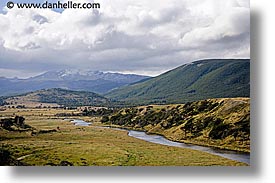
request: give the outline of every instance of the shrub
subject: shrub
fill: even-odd
[[[101,120],[102,123],[105,123],[109,121],[109,117],[107,116],[103,116]]]
[[[213,127],[209,134],[209,137],[213,139],[223,139],[230,135],[231,130],[230,129],[231,126],[229,124],[225,124],[222,122],[217,125],[213,126]]]

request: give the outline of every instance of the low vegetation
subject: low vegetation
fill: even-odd
[[[195,150],[167,146],[151,143],[128,136],[126,131],[123,131],[100,127],[100,117],[82,116],[78,118],[92,123],[94,125],[85,127],[76,126],[68,120],[64,120],[64,117],[59,117],[55,115],[58,113],[74,113],[78,112],[74,110],[52,109],[7,109],[4,111],[0,111],[0,116],[7,118],[14,118],[14,116],[23,116],[25,119],[25,123],[33,128],[37,131],[48,130],[49,133],[38,133],[34,135],[31,134],[32,131],[10,131],[0,127],[0,151],[1,155],[0,161],[1,165],[61,166],[134,166],[157,166],[159,165],[168,166],[245,166],[246,164],[224,158]],[[59,129],[55,131],[50,131],[54,129]]]
[[[6,130],[13,131],[19,130],[17,131],[28,130],[32,128],[32,127],[26,124],[25,123],[25,118],[21,116],[16,116],[13,118],[4,118],[0,120],[0,128],[2,128]]]
[[[194,102],[189,102],[185,104],[179,105],[153,106],[148,106],[122,109],[114,114],[109,116],[103,116],[101,122],[108,125],[119,125],[127,128],[143,130],[149,133],[161,134],[171,140],[202,145],[218,147],[223,149],[227,149],[248,152],[250,151],[250,100],[247,98],[230,98],[226,99],[211,99]]]
[[[0,146],[0,166],[4,166],[8,165],[11,166],[26,166],[29,164],[23,163],[15,159],[12,154],[9,150],[9,146],[1,145]]]

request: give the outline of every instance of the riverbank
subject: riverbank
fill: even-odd
[[[248,153],[235,152],[235,151],[221,149],[210,147],[196,145],[186,144],[188,143],[178,142],[172,141],[166,138],[162,135],[152,134],[148,134],[144,131],[132,130],[126,128],[122,128],[111,126],[101,126],[103,125],[97,126],[96,124],[95,128],[111,129],[118,130],[127,131],[128,136],[143,140],[145,141],[154,143],[168,146],[184,148],[196,150],[209,153],[215,155],[245,163],[250,164],[250,154]],[[82,120],[76,119],[72,121],[76,121],[79,123],[73,123],[76,125],[82,126],[86,126],[91,124]]]
[[[162,135],[168,139],[173,141],[193,144],[243,152],[250,152],[250,98],[227,98],[225,99],[211,99],[183,104],[159,105],[142,106],[131,108],[125,108],[118,111],[110,116],[104,116],[102,123],[106,125],[118,125],[119,127],[144,131],[150,134],[155,134]]]
[[[64,166],[68,165],[79,166],[247,166],[247,164],[196,150],[173,147],[156,144],[148,142],[128,136],[127,132],[111,129],[98,128],[93,126],[98,119],[92,119],[87,117],[79,118],[88,122],[92,122],[92,126],[76,126],[69,121],[65,121],[66,116],[60,117],[56,117],[56,113],[66,113],[70,114],[76,111],[70,110],[48,109],[37,109],[33,110],[25,109],[12,109],[4,111],[0,111],[0,115],[6,117],[14,115],[24,116],[26,124],[30,125],[37,130],[42,130],[59,129],[58,131],[47,133],[41,133],[34,135],[28,132],[7,131],[0,128],[0,137],[1,141],[0,146],[7,150],[15,160],[19,158],[19,161],[30,166]]]
[[[137,131],[144,132],[149,135],[159,135],[171,141],[176,142],[188,144],[192,145],[196,145],[201,146],[215,148],[222,150],[228,150],[237,152],[242,153],[250,153],[250,150],[234,148],[235,147],[231,148],[222,146],[208,144],[203,142],[198,142],[190,140],[179,140],[172,138],[169,136],[165,136],[165,134],[161,133],[153,132],[149,132],[144,129],[131,127],[115,125],[99,125],[105,127],[116,128],[128,130],[133,130]]]

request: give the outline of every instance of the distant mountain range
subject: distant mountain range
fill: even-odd
[[[48,103],[56,103],[60,105],[107,105],[131,106],[135,105],[162,104],[183,103],[214,98],[223,98],[246,97],[250,96],[250,59],[212,59],[197,61],[186,64],[155,77],[150,78],[146,76],[113,73],[93,72],[90,71],[84,72],[73,70],[52,71],[38,76],[26,79],[14,79],[0,78],[0,95],[16,93],[22,93],[26,91],[40,90],[39,91],[20,95],[22,96],[32,96],[35,92],[35,98],[30,97],[37,102]],[[18,96],[8,98],[6,97],[0,97],[0,103],[4,103],[12,99],[13,103],[19,104],[22,99],[15,100]],[[59,88],[57,89],[46,90],[49,88]],[[104,95],[102,93],[110,91]]]
[[[250,93],[250,59],[212,59],[210,60],[205,60],[197,61],[183,65],[158,76],[147,80],[130,85],[121,87],[113,90],[105,95],[108,98],[125,102],[129,104],[140,105],[157,103],[158,104],[181,103],[213,98],[218,98],[249,97]]]
[[[88,91],[95,92],[100,94],[108,92],[112,89],[133,83],[150,77],[146,76],[131,74],[125,74],[95,71],[82,70],[66,69],[67,70],[50,71],[37,76],[25,79],[11,78],[13,79],[8,78],[0,77],[0,96],[19,94],[43,89],[58,88],[69,89],[67,90]]]

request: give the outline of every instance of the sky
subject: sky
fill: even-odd
[[[15,7],[11,9],[6,8],[6,0],[0,0],[0,77],[30,77],[50,70],[71,69],[85,69],[116,72],[141,74],[154,76],[181,65],[197,60],[213,58],[250,58],[250,9],[249,0],[168,0],[95,0],[90,2],[100,3],[101,9],[70,9],[55,11],[48,9],[19,9]],[[30,1],[26,0],[14,0],[14,2],[43,2],[43,0]],[[79,0],[79,2],[86,2],[90,0]]]

